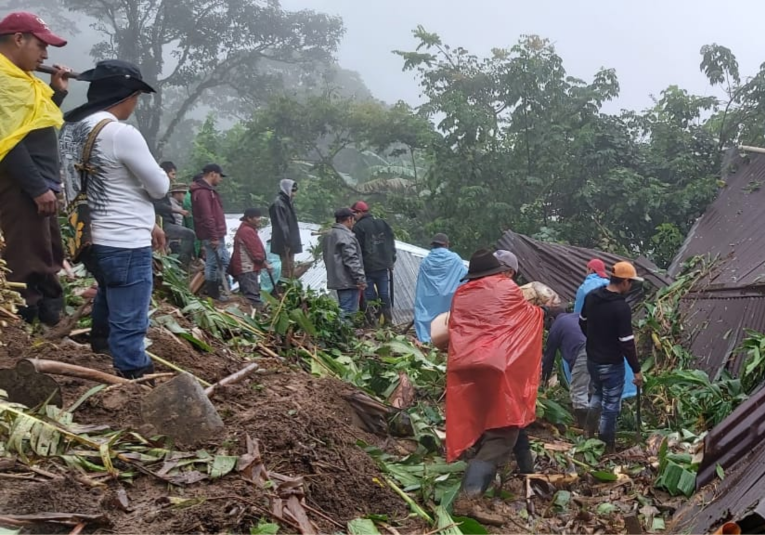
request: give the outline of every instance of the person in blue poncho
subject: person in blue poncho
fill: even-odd
[[[414,323],[418,340],[423,343],[431,342],[431,323],[439,315],[450,310],[452,299],[461,281],[467,273],[467,268],[459,255],[449,250],[449,239],[445,234],[437,233],[431,243],[432,250],[420,265],[415,294]]]

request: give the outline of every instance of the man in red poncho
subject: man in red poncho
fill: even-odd
[[[446,422],[447,460],[451,462],[459,458],[468,448],[478,443],[476,454],[469,462],[462,484],[462,499],[481,497],[493,480],[499,467],[509,460],[520,430],[534,421],[542,355],[543,310],[525,300],[520,288],[507,274],[509,267],[503,264],[488,250],[479,250],[471,257],[466,283],[458,289],[453,299],[449,323],[450,339],[447,367]]]

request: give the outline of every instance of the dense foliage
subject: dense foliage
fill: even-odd
[[[542,239],[616,251],[632,256],[647,255],[663,267],[669,263],[693,223],[715,195],[724,146],[740,142],[756,143],[760,138],[760,75],[742,85],[734,55],[718,45],[703,47],[701,68],[715,85],[729,79],[729,102],[695,96],[673,85],[663,90],[649,110],[608,114],[602,106],[620,94],[616,72],[603,68],[589,82],[568,75],[552,44],[535,36],[524,36],[511,50],[497,49],[486,59],[444,44],[438,36],[419,28],[414,33],[421,43],[415,52],[399,52],[405,68],[417,71],[426,102],[416,111],[401,103],[390,107],[378,102],[337,96],[334,90],[309,97],[278,96],[232,130],[218,133],[211,118],[198,135],[189,171],[214,158],[227,164],[234,178],[224,187],[229,210],[238,210],[249,204],[266,204],[276,191],[279,178],[292,176],[304,184],[297,202],[302,220],[325,222],[335,208],[364,196],[393,223],[400,238],[425,245],[434,232],[447,232],[463,255],[495,240],[509,228]]]

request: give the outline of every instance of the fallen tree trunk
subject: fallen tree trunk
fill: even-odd
[[[257,363],[251,363],[243,369],[222,379],[216,383],[206,388],[204,392],[210,398],[218,388],[224,386],[236,383],[242,380],[250,374],[258,370],[260,365]]]
[[[68,376],[83,379],[91,380],[97,382],[109,384],[121,384],[130,383],[130,380],[93,369],[83,367],[50,360],[40,359],[26,359],[33,364],[37,372]]]

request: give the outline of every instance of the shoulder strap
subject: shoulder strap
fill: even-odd
[[[77,167],[81,174],[81,191],[86,193],[87,189],[88,178],[91,173],[95,171],[90,165],[90,160],[96,139],[105,126],[114,120],[106,118],[97,123],[89,134],[83,149],[81,161]]]

